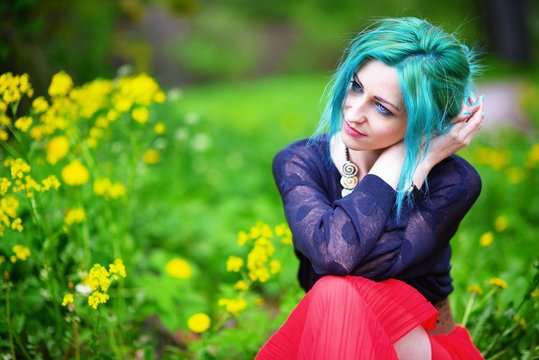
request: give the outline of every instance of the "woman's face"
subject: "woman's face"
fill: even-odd
[[[384,149],[404,139],[407,122],[407,116],[396,70],[392,67],[378,61],[371,61],[361,66],[351,81],[347,96],[344,103],[342,128],[341,135],[343,141],[350,149],[366,151]]]

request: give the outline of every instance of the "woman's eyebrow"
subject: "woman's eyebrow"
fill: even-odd
[[[376,100],[392,107],[399,112],[401,112],[401,109],[397,106],[383,98],[378,96],[374,96],[374,97]],[[354,74],[354,79],[364,90],[364,86],[362,83],[359,79],[357,75],[358,74]]]

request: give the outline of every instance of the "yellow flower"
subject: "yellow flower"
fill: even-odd
[[[250,240],[249,236],[244,230],[238,232],[237,241],[238,245],[243,246],[246,242]]]
[[[470,285],[468,288],[468,292],[473,294],[480,295],[483,293],[483,289],[478,285],[474,284],[475,285]]]
[[[73,82],[70,76],[62,71],[55,74],[52,78],[51,83],[49,87],[48,92],[51,97],[62,96],[67,95],[70,90],[71,90],[73,86]]]
[[[534,298],[539,298],[539,289],[536,289],[532,291],[531,296]]]
[[[42,191],[47,191],[51,189],[51,188],[57,190],[61,185],[57,177],[53,175],[52,175],[42,180]]]
[[[37,114],[44,113],[49,107],[49,106],[46,99],[44,97],[40,96],[35,99],[32,104],[33,111]]]
[[[114,275],[113,276],[116,281],[118,279],[118,275],[124,278],[127,276],[125,267],[121,259],[115,259],[113,264],[109,264],[109,273]]]
[[[14,160],[7,160],[6,163],[9,167],[10,165],[11,177],[14,179],[23,179],[23,177],[31,171],[31,167],[24,160],[20,158],[18,158]]]
[[[487,247],[491,245],[494,239],[494,237],[493,233],[489,231],[489,232],[484,233],[480,238],[480,245],[483,247]]]
[[[67,293],[69,294],[65,294],[62,301],[62,306],[67,306],[69,304],[73,304],[74,302],[74,295],[71,293]]]
[[[2,177],[0,177],[0,196],[4,196],[7,192],[8,191],[10,186],[11,186],[11,183],[8,178]]]
[[[157,103],[163,103],[166,99],[166,95],[161,91],[160,91],[156,93],[154,97],[154,101]]]
[[[149,165],[152,165],[158,163],[160,159],[160,152],[154,149],[147,149],[143,154],[143,162]]]
[[[226,269],[227,271],[232,272],[239,272],[241,268],[243,265],[243,259],[239,257],[235,256],[230,256],[227,260]]]
[[[106,303],[110,297],[109,296],[108,294],[99,292],[100,291],[94,291],[88,298],[88,303],[92,308],[97,309],[98,305]]]
[[[100,195],[105,195],[108,191],[112,184],[111,183],[110,179],[106,178],[99,178],[94,181],[93,186],[93,190],[95,194]]]
[[[527,324],[525,319],[518,315],[515,315],[514,318],[515,321],[520,325],[522,329],[526,329],[527,328]]]
[[[77,208],[69,209],[66,214],[64,218],[64,221],[67,225],[71,225],[75,223],[82,223],[85,219],[86,221],[86,214],[84,210],[85,209],[78,207],[80,208]]]
[[[62,178],[67,185],[73,186],[82,185],[88,182],[89,178],[89,173],[86,167],[78,160],[74,160],[62,169]]]
[[[11,229],[16,231],[21,232],[24,230],[22,223],[22,219],[20,218],[16,218],[11,224]]]
[[[282,267],[281,262],[278,260],[271,260],[269,265],[271,274],[275,274],[281,271]]]
[[[94,264],[90,271],[88,276],[83,282],[84,284],[89,286],[93,291],[98,291],[100,288],[102,292],[106,292],[111,284],[110,275],[108,271],[102,265],[98,264]]]
[[[539,143],[537,143],[532,146],[527,156],[526,163],[526,167],[531,168],[535,166],[539,163]]]
[[[14,218],[16,217],[16,212],[19,206],[19,201],[14,197],[10,195],[6,196],[2,197],[4,198],[0,198],[0,211],[1,211],[9,216],[9,217]]]
[[[510,183],[514,184],[518,184],[522,182],[525,178],[525,174],[522,169],[514,167],[512,167],[506,170],[507,179],[508,179]]]
[[[3,129],[1,127],[0,130],[0,141],[7,141],[9,138],[9,133]]]
[[[206,331],[210,328],[211,323],[211,319],[210,318],[207,314],[198,312],[188,318],[188,328],[193,332],[198,333],[202,333]]]
[[[55,164],[66,156],[69,150],[69,142],[66,136],[57,136],[52,138],[47,145],[46,149],[47,157],[47,161],[51,164]]]
[[[500,232],[506,230],[508,226],[508,220],[506,216],[505,215],[501,215],[496,218],[494,223],[494,227],[497,232]]]
[[[188,262],[183,259],[179,258],[174,258],[167,263],[166,268],[167,273],[172,276],[181,279],[186,279],[191,278],[192,274],[191,267]]]
[[[234,289],[241,291],[247,291],[249,287],[249,284],[244,280],[238,280],[233,286]]]
[[[14,126],[23,132],[27,132],[29,128],[32,124],[33,120],[31,117],[27,116],[23,117],[21,117],[16,120]]]
[[[292,235],[291,231],[289,227],[286,223],[283,223],[276,226],[275,227],[275,232],[277,236],[281,238],[281,243],[285,245],[291,245],[292,243]]]
[[[107,197],[113,199],[115,199],[124,196],[126,192],[125,186],[122,184],[118,182],[112,184],[111,185],[108,190],[106,198]]]
[[[219,306],[223,306],[225,307],[227,312],[231,313],[232,315],[236,316],[240,313],[239,312],[243,310],[247,307],[247,303],[245,299],[241,298],[235,299],[230,299],[222,298],[218,300],[218,304]]]
[[[166,130],[166,129],[165,125],[161,122],[157,122],[154,127],[154,132],[159,135],[164,134]]]
[[[30,249],[22,245],[15,245],[12,249],[15,254],[15,257],[20,260],[26,260],[30,255],[31,254]]]
[[[147,108],[143,107],[138,107],[133,110],[131,115],[133,119],[141,124],[143,124],[147,122],[149,117],[149,113]]]
[[[489,284],[495,287],[502,289],[506,289],[508,286],[507,282],[504,280],[500,278],[495,278],[491,278],[489,281]]]

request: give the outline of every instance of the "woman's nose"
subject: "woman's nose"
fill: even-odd
[[[345,106],[346,115],[345,117],[347,121],[359,122],[363,122],[367,120],[366,113],[366,105],[364,99],[347,99]]]

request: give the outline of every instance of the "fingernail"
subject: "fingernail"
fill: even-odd
[[[470,111],[466,111],[462,113],[462,115],[467,116],[472,114],[472,112]]]

